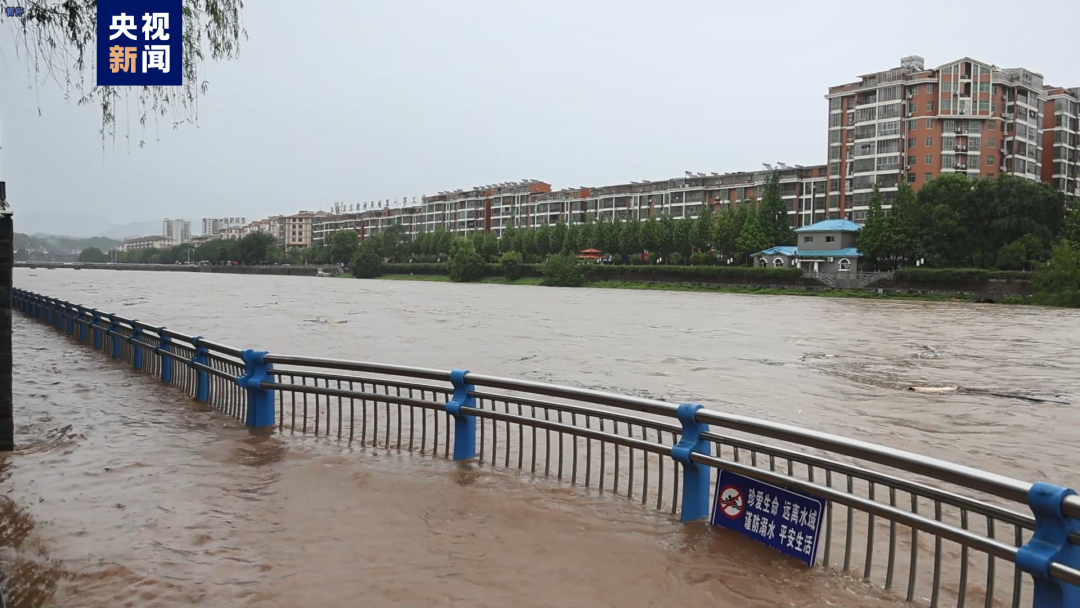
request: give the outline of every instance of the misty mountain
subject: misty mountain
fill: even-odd
[[[160,221],[153,221],[117,224],[102,217],[80,214],[25,213],[16,212],[14,219],[16,231],[26,234],[40,234],[82,238],[101,236],[120,240],[133,237],[161,234],[162,225]]]

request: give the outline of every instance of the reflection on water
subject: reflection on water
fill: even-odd
[[[22,605],[542,605],[857,605],[889,603],[860,582],[801,567],[737,535],[679,523],[616,498],[598,498],[510,473],[329,441],[250,433],[228,418],[204,412],[174,391],[74,345],[40,325],[16,318],[18,452],[0,463],[0,561],[8,594]],[[980,394],[914,394],[910,385],[953,385],[1078,402],[1077,354],[1072,345],[1080,335],[1080,318],[1064,310],[695,294],[160,273],[58,272],[32,278],[20,269],[16,285],[244,347],[511,375],[706,405],[868,439],[1020,477],[1080,486],[1079,458],[1069,446],[1078,417],[1076,406],[1029,402]],[[347,324],[305,324],[313,316],[350,320]]]

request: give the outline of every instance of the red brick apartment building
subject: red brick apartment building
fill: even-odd
[[[828,217],[844,217],[860,223],[865,219],[870,195],[875,182],[882,191],[886,209],[890,206],[902,177],[916,189],[944,172],[958,172],[973,177],[992,177],[1004,172],[1029,179],[1047,181],[1070,196],[1077,196],[1077,123],[1079,90],[1044,86],[1043,75],[1021,68],[1002,68],[965,57],[928,70],[920,56],[903,57],[900,67],[861,76],[859,81],[828,89]]]

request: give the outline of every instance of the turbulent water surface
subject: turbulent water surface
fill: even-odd
[[[15,318],[17,454],[0,461],[0,562],[7,594],[21,605],[709,605],[877,605],[892,601],[859,582],[792,564],[735,535],[675,523],[666,515],[523,477],[421,456],[248,431],[231,421],[29,320]],[[802,297],[760,296],[171,273],[18,269],[16,286],[241,347],[488,373],[636,394],[776,420],[890,445],[1024,479],[1080,486],[1080,458],[1074,446],[1080,388],[1080,316],[1069,311],[983,305],[863,301]],[[1060,403],[1044,403],[984,394],[923,394],[906,391],[909,386],[963,386],[991,393],[1044,397]]]

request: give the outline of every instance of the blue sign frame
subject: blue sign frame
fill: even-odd
[[[816,497],[795,492],[791,490],[721,469],[717,479],[713,511],[711,521],[712,525],[734,530],[784,554],[794,557],[812,566],[816,558],[826,501]]]
[[[97,86],[183,86],[183,29],[182,0],[97,0],[96,44]]]

